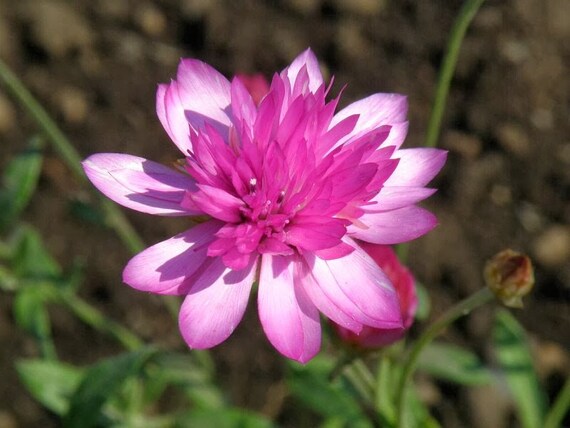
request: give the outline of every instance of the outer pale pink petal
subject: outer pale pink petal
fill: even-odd
[[[399,158],[400,160],[396,169],[383,185],[387,186],[415,186],[417,187],[424,186],[435,177],[444,165],[447,158],[447,151],[438,149],[428,148],[414,148],[412,149],[405,149],[399,150],[394,154],[394,158]]]
[[[183,208],[180,204],[186,191],[197,188],[193,179],[164,166],[140,157],[125,154],[109,153],[94,154],[83,161],[82,165],[89,179],[101,192],[114,201],[126,207],[139,211],[151,214],[170,216],[192,215],[201,214],[200,210]]]
[[[318,312],[316,308],[306,295],[300,284],[295,284],[295,256],[273,256],[265,253],[262,257],[258,295],[258,304],[259,316],[264,330],[268,338],[274,347],[284,355],[303,363],[307,362],[319,351],[321,339],[321,332]]]
[[[178,68],[177,77],[177,81],[179,85],[179,91],[185,110],[198,113],[205,119],[209,119],[227,127],[231,124],[227,109],[230,104],[231,99],[230,90],[230,82],[220,73],[209,65],[201,61],[193,59],[183,59]]]
[[[376,204],[363,206],[362,209],[366,212],[370,212],[387,211],[396,209],[415,204],[427,198],[437,191],[435,189],[420,187],[394,186],[386,186],[381,189],[380,193],[370,200],[370,202],[376,202]]]
[[[409,241],[417,238],[425,234],[434,228],[437,224],[437,219],[433,214],[422,208],[415,206],[409,206],[391,211],[383,212],[366,213],[359,218],[358,221],[369,228],[366,229],[352,225],[347,228],[349,235],[355,238],[368,242],[378,244],[395,244]]]
[[[175,144],[185,156],[192,150],[192,145],[190,137],[190,125],[186,115],[186,108],[180,94],[178,82],[172,81],[166,89],[164,96],[164,103],[165,107],[164,115],[167,125],[165,129]],[[156,94],[158,98],[159,93]]]
[[[310,48],[309,48],[296,57],[289,67],[286,68],[287,76],[291,84],[292,88],[299,72],[304,65],[306,65],[306,69],[309,77],[309,88],[312,93],[316,92],[319,87],[323,85],[324,81],[317,58]]]
[[[315,280],[306,264],[304,263],[298,265],[295,273],[296,277],[296,282],[302,285],[308,297],[317,308],[321,312],[328,318],[332,320],[338,324],[355,333],[359,333],[362,329],[362,324],[357,321],[346,313],[330,298],[323,292],[320,286]]]
[[[390,124],[391,128],[388,136],[385,141],[381,145],[381,147],[394,146],[398,149],[404,142],[408,132],[409,123],[407,122],[394,123]]]
[[[207,221],[169,239],[154,245],[141,252],[129,261],[123,272],[123,281],[132,287],[138,290],[161,294],[170,294],[179,295],[187,293],[191,283],[184,281],[199,270],[207,258],[207,246],[215,238],[214,234],[223,224],[216,221]]]
[[[344,312],[359,323],[379,328],[400,328],[403,324],[397,295],[390,281],[368,254],[349,238],[345,238],[346,242],[355,248],[353,252],[342,258],[331,260],[324,260],[306,255],[307,261],[311,267],[313,276],[319,285],[322,292]]]
[[[353,115],[359,115],[359,119],[351,133],[339,140],[336,147],[356,136],[360,136],[383,125],[392,125],[404,122],[406,121],[407,110],[408,106],[406,97],[399,94],[392,94],[378,93],[355,102],[346,107],[337,113],[332,120],[329,129],[346,118]],[[398,133],[397,141],[407,131],[407,127],[401,127],[394,130],[394,139]],[[384,145],[389,145],[385,142]]]
[[[163,125],[173,141],[185,155],[191,148],[189,136],[189,125],[197,129],[202,128],[206,122],[226,136],[231,122],[228,113],[230,102],[230,82],[216,70],[210,66],[200,61],[192,59],[183,59],[179,65],[176,80],[167,85],[160,85],[157,92],[157,112]]]
[[[156,107],[157,115],[161,123],[171,139],[171,140],[175,141],[175,137],[170,128],[170,125],[168,121],[166,109],[166,94],[170,85],[168,84],[159,84],[157,89],[156,98]]]
[[[194,283],[181,307],[179,317],[179,325],[183,338],[190,347],[196,349],[206,349],[217,345],[227,339],[233,332],[243,317],[248,301],[256,270],[257,260],[253,260],[247,268],[239,271],[234,271],[226,267],[220,258],[216,258]]]

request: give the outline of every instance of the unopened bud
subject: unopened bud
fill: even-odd
[[[485,280],[487,285],[496,296],[507,307],[519,308],[523,307],[522,298],[528,294],[532,289],[534,285],[534,273],[532,263],[529,257],[521,253],[509,249],[501,251],[497,254],[486,263],[484,271]]]

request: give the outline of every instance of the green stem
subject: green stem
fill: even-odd
[[[448,93],[451,82],[455,69],[461,45],[465,34],[468,27],[484,0],[467,0],[464,4],[460,12],[453,25],[438,81],[434,103],[428,125],[425,147],[435,147],[439,137],[442,120]]]
[[[61,294],[61,301],[80,319],[84,322],[97,330],[108,334],[112,336],[127,349],[133,351],[141,348],[144,344],[141,340],[129,330],[118,323],[110,320],[97,309],[74,294]]]
[[[86,182],[87,178],[81,166],[81,157],[67,138],[46,111],[5,63],[0,58],[0,81],[3,81],[8,89],[35,121],[45,134],[65,163],[75,176],[82,182]],[[127,248],[134,253],[141,251],[145,246],[143,242],[127,219],[117,206],[99,196],[101,200],[107,223],[117,234]]]
[[[556,428],[560,427],[562,422],[570,407],[570,377],[568,377],[564,385],[558,395],[554,403],[551,407],[545,419],[544,428]]]
[[[353,366],[347,366],[343,373],[344,377],[348,380],[358,393],[365,402],[366,407],[372,407],[373,403],[373,390],[367,379],[368,378],[363,377],[361,372]]]
[[[73,174],[82,182],[87,183],[87,178],[81,166],[81,157],[67,138],[45,110],[4,62],[0,58],[0,78],[18,101],[30,114],[46,135]],[[126,248],[134,255],[145,248],[145,244],[121,210],[112,202],[103,196],[97,193],[102,210],[103,210],[106,224],[113,229]],[[175,297],[165,296],[162,300],[171,314],[177,319],[178,303]]]
[[[384,425],[387,425],[387,421],[393,421],[395,416],[392,385],[391,378],[393,370],[392,363],[389,357],[385,355],[380,358],[378,365],[378,369],[376,381],[375,396],[375,407],[382,418],[383,416]]]
[[[406,361],[403,370],[398,386],[396,394],[397,427],[404,428],[404,413],[406,389],[408,382],[414,371],[419,356],[425,347],[439,334],[456,320],[461,317],[467,315],[474,309],[494,299],[494,295],[489,289],[485,287],[452,307],[443,314],[440,318],[433,322],[414,344]]]

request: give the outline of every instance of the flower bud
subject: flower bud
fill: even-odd
[[[403,328],[387,329],[381,329],[368,326],[364,326],[358,335],[353,332],[334,323],[332,323],[336,331],[341,339],[359,348],[376,348],[390,345],[404,337],[407,331],[411,327],[418,305],[418,301],[415,288],[415,281],[413,276],[409,270],[403,265],[399,261],[392,247],[362,242],[359,244],[366,251],[385,273],[392,283],[397,293],[400,304],[403,323]]]
[[[239,74],[236,76],[243,84],[252,97],[255,104],[258,105],[266,94],[270,91],[270,85],[264,75],[260,73],[254,74]]]
[[[532,289],[534,285],[534,273],[532,263],[529,257],[521,253],[509,249],[505,249],[486,262],[484,272],[484,276],[486,284],[496,296],[507,307],[519,308],[523,307],[522,297],[526,296]]]

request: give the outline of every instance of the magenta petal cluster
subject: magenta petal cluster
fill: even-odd
[[[358,334],[348,329],[337,324],[333,324],[339,336],[345,341],[359,348],[376,348],[389,345],[403,338],[407,331],[413,323],[418,305],[418,300],[415,288],[415,281],[413,275],[405,266],[401,264],[394,251],[390,246],[379,245],[361,242],[360,245],[385,273],[395,288],[399,300],[403,326],[399,328],[377,328],[368,326],[364,326]]]
[[[306,50],[280,73],[274,75],[266,95],[255,101],[239,77],[230,81],[210,66],[193,58],[181,60],[175,81],[160,85],[157,92],[157,113],[164,128],[184,157],[175,170],[140,157],[124,154],[95,154],[85,160],[83,166],[92,183],[109,198],[127,207],[150,214],[170,216],[198,216],[205,221],[136,255],[125,268],[123,280],[136,289],[160,294],[185,295],[178,320],[183,337],[191,348],[201,349],[213,347],[229,337],[243,317],[254,281],[258,283],[257,299],[259,317],[268,339],[283,355],[305,363],[319,351],[321,336],[319,312],[357,335],[366,326],[386,329],[403,327],[397,294],[388,277],[356,240],[386,245],[408,241],[423,235],[437,224],[433,214],[415,205],[436,191],[425,186],[445,164],[446,152],[435,149],[400,149],[407,133],[407,101],[403,95],[378,93],[356,102],[335,113],[339,99],[326,100],[330,87],[326,85],[313,52]]]

